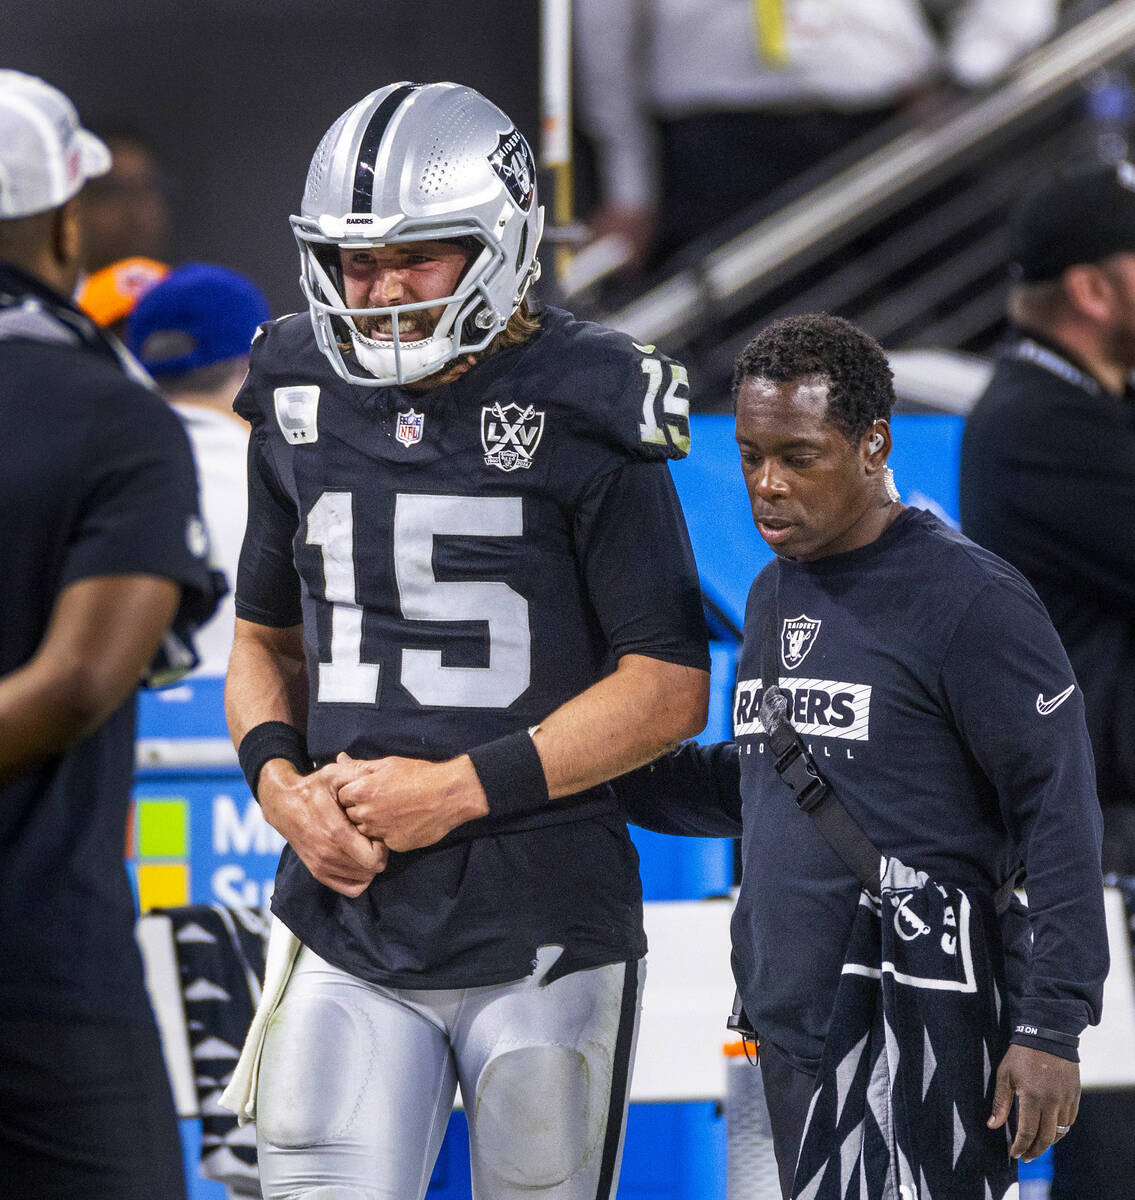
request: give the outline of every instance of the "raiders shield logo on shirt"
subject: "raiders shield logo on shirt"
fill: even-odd
[[[801,613],[799,617],[783,619],[781,635],[781,659],[786,669],[794,669],[802,662],[814,644],[821,625],[821,620],[812,619]]]
[[[514,402],[503,406],[498,402],[482,408],[481,432],[485,463],[507,472],[530,467],[534,453],[541,439],[544,425],[544,413],[536,411],[532,405],[522,408]]]

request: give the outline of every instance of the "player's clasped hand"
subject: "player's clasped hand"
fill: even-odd
[[[354,771],[353,778],[338,789],[338,802],[359,832],[369,838],[381,840],[389,849],[402,852],[434,844],[463,822],[488,814],[488,808],[483,789],[467,756],[439,763],[393,756],[375,760],[353,760],[343,752],[334,764]]]
[[[1014,1044],[1010,1046],[998,1069],[992,1111],[988,1124],[991,1129],[1002,1127],[1009,1115],[1014,1095],[1017,1099],[1017,1130],[1010,1152],[1013,1157],[1029,1161],[1039,1156],[1068,1131],[1076,1118],[1080,1092],[1079,1068],[1077,1063],[1031,1048]]]
[[[384,843],[365,836],[346,816],[336,797],[345,783],[359,775],[359,764],[332,763],[308,775],[301,775],[283,760],[273,760],[262,771],[258,795],[266,818],[287,840],[313,876],[321,883],[339,893],[351,897],[359,896],[386,865],[388,854]]]

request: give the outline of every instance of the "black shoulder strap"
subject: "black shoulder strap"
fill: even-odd
[[[855,875],[866,891],[877,899],[880,895],[880,869],[883,856],[833,792],[789,719],[788,710],[791,699],[779,685],[779,624],[780,570],[778,562],[773,567],[776,577],[772,601],[768,607],[761,647],[762,697],[758,714],[766,732],[778,775],[792,792],[798,806],[812,817],[824,838]],[[1023,867],[1018,867],[998,889],[993,898],[998,914],[1006,910],[1023,876]]]
[[[768,607],[761,649],[761,662],[763,694],[758,714],[767,734],[776,772],[793,794],[797,805],[815,821],[822,835],[872,896],[879,898],[881,854],[844,807],[820,772],[788,716],[789,695],[779,687],[779,614],[780,570],[778,562],[773,567],[776,577],[772,601]]]

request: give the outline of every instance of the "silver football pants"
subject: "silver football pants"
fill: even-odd
[[[459,1085],[469,1126],[473,1194],[476,1200],[611,1200],[615,1196],[645,962],[616,963],[544,981],[560,949],[544,947],[531,976],[507,984],[456,990],[394,989],[366,983],[302,948],[284,995],[266,1030],[257,1091],[257,1144],[264,1200],[420,1200],[424,1196]]]

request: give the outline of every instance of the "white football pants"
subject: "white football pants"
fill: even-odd
[[[459,1085],[469,1125],[473,1194],[476,1200],[614,1200],[645,967],[641,960],[582,970],[545,983],[560,948],[543,947],[531,976],[508,984],[453,990],[392,989],[362,981],[302,948],[282,1000],[267,1026],[257,1087],[257,1141],[264,1200],[418,1200],[424,1197]]]

